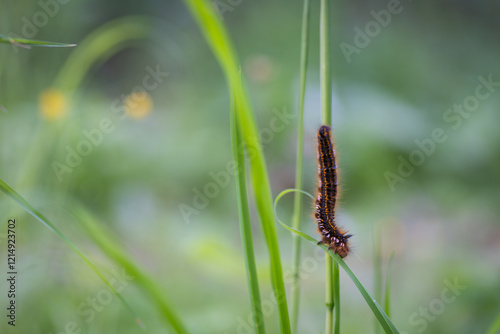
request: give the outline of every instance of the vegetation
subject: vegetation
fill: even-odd
[[[492,12],[484,2],[448,8],[446,4],[375,2],[360,4],[327,1],[259,4],[233,1],[184,0],[186,5],[148,1],[140,5],[115,2],[10,4],[0,17],[1,132],[0,177],[0,267],[7,273],[8,254],[16,255],[16,297],[3,297],[5,305],[17,302],[16,328],[3,319],[0,332],[43,333],[281,333],[497,333],[500,325],[496,255],[498,251],[497,197],[498,112],[500,75],[497,71],[496,21],[483,20]],[[315,133],[320,124],[332,125],[341,171],[342,194],[338,222],[354,234],[352,253],[344,260],[319,244],[310,205],[316,185]],[[10,244],[11,220],[15,220],[15,254]],[[0,291],[9,291],[9,282],[3,280]],[[431,35],[421,30],[423,17]],[[74,45],[41,40],[75,41]]]

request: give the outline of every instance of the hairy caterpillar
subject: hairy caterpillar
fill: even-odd
[[[320,242],[325,244],[342,258],[348,255],[350,248],[348,240],[351,236],[347,232],[340,228],[335,224],[335,207],[337,199],[337,169],[335,153],[330,134],[331,130],[329,126],[324,125],[320,127],[317,135],[318,141],[318,162],[319,184],[318,193],[316,201],[316,211],[315,216],[317,220],[319,233],[323,236]]]

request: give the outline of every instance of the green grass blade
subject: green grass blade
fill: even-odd
[[[274,202],[274,206],[275,218],[281,225],[288,226],[282,222],[279,218],[277,214],[277,205],[280,199],[285,195],[289,193],[295,192],[299,192],[308,196],[312,199],[314,199],[314,196],[313,196],[309,193],[299,189],[286,189],[279,193]]]
[[[329,0],[321,0],[320,15],[320,79],[321,101],[321,107],[322,123],[331,126],[331,82],[330,59],[330,53],[329,32],[330,28],[329,19]],[[333,329],[333,312],[335,306],[335,333],[339,333],[340,327],[340,283],[336,281],[332,271],[333,269],[333,260],[325,256],[326,272],[325,280],[326,288],[326,299],[325,303],[327,307],[326,312],[326,334],[331,334]]]
[[[281,331],[286,334],[290,333],[290,326],[286,294],[284,284],[282,267],[276,229],[273,216],[271,190],[265,161],[254,116],[246,93],[240,79],[239,70],[239,63],[226,30],[222,24],[219,17],[212,6],[211,2],[203,0],[185,0],[191,12],[197,21],[215,55],[222,67],[232,91],[234,92],[234,97],[237,108],[238,123],[242,132],[246,148],[250,156],[250,161],[253,190],[255,200],[267,246],[269,250],[271,280],[274,295],[277,301]]]
[[[9,197],[19,204],[21,207],[47,227],[54,232],[78,254],[96,274],[110,289],[119,299],[122,303],[130,312],[134,316],[135,320],[140,326],[144,326],[142,322],[120,293],[116,291],[113,287],[99,270],[71,241],[47,218],[30,204],[19,194],[1,179],[0,180],[0,190],[4,192]]]
[[[60,69],[53,83],[53,88],[62,92],[69,103],[69,108],[80,103],[74,97],[84,81],[94,69],[119,52],[134,45],[138,41],[148,41],[160,43],[162,36],[162,27],[161,22],[150,17],[137,15],[121,17],[106,23],[92,31],[82,40],[77,49],[71,53]],[[23,166],[19,173],[19,181],[13,185],[18,187],[22,184],[31,184],[33,179],[39,177],[36,171],[40,169],[40,165],[45,162],[42,160],[51,155],[47,150],[62,150],[61,143],[57,146],[53,144],[65,127],[65,122],[46,125],[54,128],[49,131],[42,125],[35,136],[37,144],[32,146],[26,155],[28,159]]]
[[[141,270],[130,258],[126,251],[113,239],[109,237],[111,233],[105,229],[103,224],[99,224],[92,214],[87,210],[74,203],[69,211],[82,226],[95,244],[97,244],[108,257],[125,269],[128,274],[134,276],[134,280],[149,296],[154,302],[163,316],[163,319],[173,328],[176,333],[183,334],[188,333],[187,329],[175,312],[171,304],[167,299],[160,286]]]
[[[339,270],[339,266],[338,262],[335,261],[333,264],[333,275],[334,289],[335,321],[334,333],[339,334],[340,332],[340,283]]]
[[[15,45],[26,48],[35,47],[73,47],[77,45],[75,44],[61,43],[45,41],[33,40],[20,38],[16,38],[0,34],[0,43],[12,44]]]
[[[153,29],[151,19],[143,16],[126,16],[109,22],[90,33],[80,44],[79,48],[72,53],[59,71],[57,76],[54,82],[54,86],[69,92],[75,91],[88,73],[91,67],[103,62],[121,50],[129,46],[132,41],[137,40],[143,40],[148,38]]]
[[[330,59],[330,36],[329,29],[330,31],[329,18],[330,14],[329,7],[329,0],[321,0],[320,17],[320,79],[321,101],[322,122],[327,125],[331,125],[331,82]]]
[[[499,314],[491,326],[487,331],[486,334],[498,334],[500,331],[500,314]]]
[[[299,94],[298,117],[297,142],[296,174],[295,181],[295,188],[302,189],[303,146],[303,121],[307,66],[308,50],[309,10],[309,0],[304,0],[303,9],[301,41],[300,70],[300,81]],[[295,334],[297,333],[299,313],[300,289],[299,273],[301,254],[301,238],[295,235],[293,235],[293,243],[292,288],[291,330]],[[294,209],[292,221],[294,229],[300,229],[302,198],[299,192],[294,197]]]
[[[274,210],[276,213],[277,202],[285,195],[292,192],[299,192],[308,196],[312,199],[314,199],[314,196],[309,193],[304,191],[300,189],[286,189],[279,193],[275,200],[274,205]],[[276,217],[278,220],[278,221],[280,220]]]
[[[329,255],[325,253],[325,304],[326,310],[325,333],[328,334],[332,334],[333,325],[334,321],[333,313],[334,307],[339,305],[335,305],[334,297],[335,293],[333,273],[333,260],[329,256]]]
[[[231,106],[231,139],[233,159],[235,162],[235,168],[238,172],[235,175],[236,198],[237,202],[241,236],[243,248],[245,253],[245,260],[247,275],[247,280],[249,289],[252,312],[252,323],[256,333],[265,334],[265,328],[260,296],[257,272],[255,261],[250,218],[247,195],[245,171],[245,165],[244,152],[241,148],[243,143],[236,119],[237,115],[235,109],[234,100],[232,97]]]
[[[382,272],[381,249],[380,234],[375,226],[373,233],[372,241],[373,245],[373,260],[374,282],[374,296],[376,300],[381,300],[382,296]],[[380,327],[376,318],[374,323],[375,329],[375,334],[380,333]]]
[[[380,306],[373,298],[351,270],[339,255],[334,253],[332,250],[328,250],[327,246],[323,244],[317,244],[317,240],[310,236],[300,231],[294,229],[280,222],[280,224],[288,230],[300,236],[309,242],[321,248],[331,256],[344,270],[356,286],[377,319],[387,334],[398,334],[399,332]]]
[[[392,263],[395,253],[393,252],[390,257],[388,266],[387,270],[386,281],[385,289],[384,304],[384,310],[388,317],[390,318],[390,301],[391,281],[391,271]]]

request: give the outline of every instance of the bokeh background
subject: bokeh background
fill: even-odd
[[[3,44],[0,48],[0,177],[54,222],[61,231],[110,277],[119,268],[100,251],[67,211],[69,199],[87,207],[127,250],[130,257],[160,285],[191,333],[248,333],[249,301],[232,178],[226,181],[230,150],[228,89],[220,68],[182,1],[0,1],[0,33],[22,37],[80,44],[72,49],[24,48]],[[342,197],[338,222],[353,233],[354,252],[346,261],[369,289],[373,289],[373,240],[380,240],[384,277],[390,255],[395,254],[390,273],[392,318],[400,330],[409,333],[484,333],[500,312],[500,187],[500,79],[498,2],[461,0],[430,2],[408,1],[332,1],[333,128],[341,171]],[[106,286],[58,236],[27,214],[6,196],[0,195],[0,269],[6,274],[6,237],[8,216],[16,219],[19,283],[17,327],[10,328],[2,311],[0,333],[144,333],[117,298],[97,306],[94,316],[80,314]],[[221,1],[216,2],[240,57],[259,127],[268,129],[275,118],[283,121],[282,129],[262,138],[274,195],[294,185],[301,15],[302,1]],[[314,193],[316,185],[315,132],[320,124],[318,47],[319,4],[312,0],[309,60],[305,114],[305,190]],[[310,245],[304,245],[300,333],[319,333],[324,327],[324,257]],[[342,273],[342,330],[346,333],[372,333],[376,324],[371,312],[349,279]],[[144,38],[125,43],[123,48],[112,47],[115,36],[104,37],[96,50],[84,50],[89,34],[99,34],[117,19],[146,21],[152,26]],[[159,312],[131,279],[121,293],[146,324],[148,333],[170,333]],[[267,252],[256,214],[252,220],[263,301],[271,301]],[[102,126],[107,130],[72,169],[58,176],[53,162],[64,164],[69,151]],[[284,269],[288,276],[291,266],[291,235],[278,226]],[[305,200],[303,230],[315,234],[311,201]],[[280,219],[290,221],[293,196],[289,195],[278,204]],[[98,55],[86,71],[84,64],[68,68],[67,63],[85,53]],[[269,333],[278,333],[277,310],[270,308],[267,324]],[[389,8],[397,10],[381,24],[376,22],[374,14]],[[7,307],[6,279],[0,279],[0,306]],[[439,142],[429,140],[440,129]],[[461,114],[455,106],[466,104]],[[425,153],[417,143],[427,143]],[[444,293],[451,284],[459,287]],[[353,52],[346,56],[346,44]],[[474,99],[478,91],[484,99]]]

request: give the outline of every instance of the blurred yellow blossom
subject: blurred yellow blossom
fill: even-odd
[[[129,116],[136,119],[140,119],[146,117],[150,113],[153,108],[153,102],[151,97],[145,90],[140,92],[134,92],[126,97],[125,102],[124,100],[124,105]]]
[[[67,100],[65,96],[61,91],[54,89],[47,89],[42,92],[39,97],[39,106],[40,112],[43,118],[49,120],[54,120],[59,119],[66,115],[68,109],[68,105]]]

